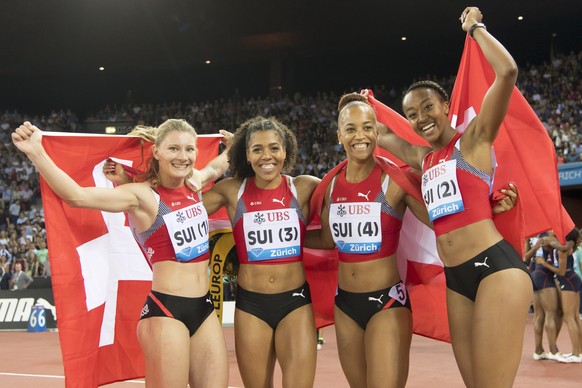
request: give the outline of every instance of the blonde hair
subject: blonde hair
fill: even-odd
[[[139,136],[142,140],[154,143],[155,147],[160,147],[161,143],[165,140],[169,133],[176,132],[183,132],[188,133],[194,136],[195,140],[197,139],[197,132],[189,123],[182,119],[168,119],[158,127],[144,126],[137,126],[127,135]],[[159,164],[158,160],[154,158],[153,154],[146,161],[147,170],[136,177],[134,181],[141,182],[148,181],[154,188],[160,185],[159,169]],[[195,188],[190,181],[193,172],[191,172],[185,179],[185,183],[191,190],[196,191],[200,188]]]

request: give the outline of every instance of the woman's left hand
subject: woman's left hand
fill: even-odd
[[[225,145],[228,149],[232,143],[234,136],[231,132],[224,130],[220,129],[219,132],[224,137],[221,139],[221,143]]]
[[[462,13],[459,19],[461,22],[463,31],[469,32],[470,27],[477,23],[482,22],[483,16],[479,8],[475,7],[467,7]]]
[[[502,189],[501,192],[507,195],[499,200],[492,209],[492,214],[500,214],[508,211],[512,209],[515,205],[517,201],[518,194],[517,187],[513,183],[509,183],[509,189]]]

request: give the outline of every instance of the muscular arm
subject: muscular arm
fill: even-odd
[[[310,212],[310,203],[311,197],[316,188],[320,183],[322,179],[309,175],[302,175],[292,178],[297,192],[298,201],[303,215],[307,220]]]
[[[430,228],[433,229],[433,226],[429,219],[428,213],[424,204],[419,202],[413,197],[407,194],[404,198],[406,205],[411,211],[417,219]]]
[[[235,184],[235,178],[228,178],[223,180],[222,180],[216,184],[209,190],[203,194],[203,203],[206,210],[209,215],[213,214],[217,211],[222,207],[227,205],[231,205],[230,201],[229,194],[236,196],[238,189]],[[240,184],[237,186],[240,187]]]
[[[120,212],[124,211],[131,212],[138,208],[140,204],[140,190],[135,186],[139,184],[129,184],[115,189],[88,187],[82,187],[56,165],[46,152],[41,143],[42,131],[28,122],[26,122],[15,131],[12,135],[13,142],[19,150],[25,153],[34,164],[47,183],[56,194],[70,206],[95,209],[111,212]]]
[[[540,239],[538,239],[534,245],[525,253],[524,257],[524,261],[529,262],[530,262],[533,257],[537,251],[542,245],[542,240]]]
[[[225,172],[228,168],[229,165],[227,155],[227,151],[233,136],[229,131],[220,130],[220,133],[224,136],[223,143],[227,145],[227,148],[219,155],[210,161],[204,168],[200,169],[198,173],[200,178],[201,188],[202,188],[221,177]]]
[[[421,146],[410,143],[397,135],[389,128],[383,124],[378,123],[378,130],[379,134],[378,143],[380,147],[385,149],[414,169],[421,170],[423,157],[432,149],[429,147]]]
[[[329,222],[329,199],[328,186],[322,207],[320,219],[321,219],[321,229],[313,229],[307,231],[304,246],[309,248],[322,249],[332,249],[335,247],[335,243],[331,234]]]
[[[473,37],[478,44],[487,60],[495,73],[495,79],[485,95],[479,114],[474,120],[476,125],[467,127],[464,138],[471,137],[475,140],[484,142],[491,145],[498,134],[499,127],[505,116],[508,108],[511,95],[517,79],[518,69],[514,60],[506,48],[484,28],[476,28],[473,32]],[[478,8],[468,7],[461,16],[462,28],[467,33],[472,25],[482,21],[482,16]]]

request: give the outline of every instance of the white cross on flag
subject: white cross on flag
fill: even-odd
[[[136,328],[145,299],[151,287],[151,270],[126,225],[124,215],[69,207],[56,196],[42,179],[41,188],[50,256],[53,290],[59,318],[58,326],[67,387],[93,387],[117,381],[143,377],[145,369],[143,356],[137,339]],[[145,142],[143,150],[139,137],[54,133],[44,133],[43,144],[50,157],[81,186],[112,187],[101,172],[103,162],[110,157],[141,170],[145,170],[145,160],[150,154],[151,144]],[[199,153],[196,167],[202,166],[217,154],[220,138],[216,136],[198,136]]]

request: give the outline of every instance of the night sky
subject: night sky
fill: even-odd
[[[182,101],[188,102],[232,96],[237,89],[242,97],[267,96],[274,85],[281,85],[283,93],[348,90],[384,84],[401,88],[414,79],[428,74],[442,76],[456,73],[465,36],[457,19],[467,3],[455,0],[447,2],[407,0],[400,3],[386,0],[338,1],[216,0],[21,0],[3,2],[0,6],[0,40],[3,53],[0,58],[0,110],[17,109],[21,112],[42,113],[55,109],[73,109],[81,115],[101,109],[108,103],[125,103],[130,89],[134,102],[141,103]],[[582,44],[582,1],[515,0],[486,2],[480,6],[488,29],[507,47],[522,68],[528,63],[540,64],[550,58],[551,52],[580,51]]]

